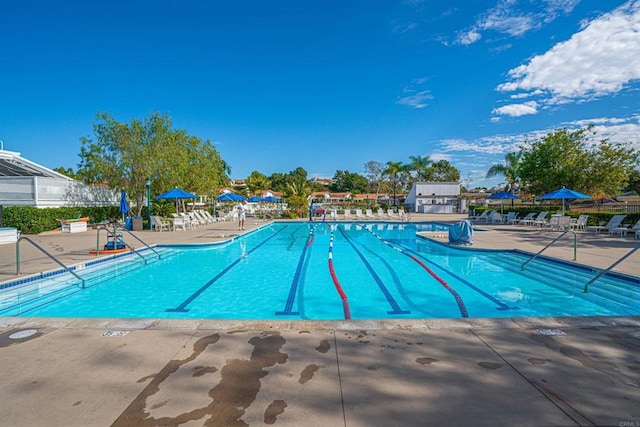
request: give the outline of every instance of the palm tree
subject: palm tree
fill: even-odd
[[[504,176],[508,184],[508,190],[513,193],[519,181],[519,169],[522,152],[518,153],[509,153],[505,156],[505,160],[504,164],[498,164],[491,166],[486,175],[486,178],[490,178],[501,175]]]
[[[416,156],[410,156],[411,162],[407,165],[408,169],[415,172],[417,181],[424,181],[428,174],[428,169],[432,162],[429,156],[422,156],[418,155]]]
[[[396,206],[396,191],[398,179],[399,174],[408,170],[407,166],[400,162],[387,161],[386,168],[383,173],[386,176],[392,178],[393,186],[393,205]]]

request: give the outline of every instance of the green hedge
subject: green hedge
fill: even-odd
[[[19,229],[22,234],[36,234],[53,230],[60,227],[59,219],[73,219],[81,217],[90,217],[89,223],[95,223],[114,220],[120,218],[121,215],[117,206],[102,207],[72,207],[50,208],[38,208],[31,206],[5,206],[2,211],[3,227],[14,227]]]

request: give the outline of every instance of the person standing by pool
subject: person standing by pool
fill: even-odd
[[[246,217],[246,212],[247,208],[246,205],[246,201],[243,200],[239,206],[238,207],[238,212],[239,228],[240,230],[244,230],[245,221]]]

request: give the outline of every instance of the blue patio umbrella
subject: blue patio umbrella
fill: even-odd
[[[178,210],[178,200],[183,199],[194,199],[198,197],[198,196],[176,187],[173,189],[161,194],[155,197],[158,199],[168,199],[175,200],[176,206],[176,213]]]
[[[217,198],[217,200],[221,202],[228,201],[238,201],[245,200],[245,197],[234,193],[224,193]]]
[[[266,196],[268,197],[264,197],[261,201],[269,203],[275,203],[280,201],[279,199],[272,196]]]
[[[127,197],[124,188],[121,192],[121,198],[120,203],[119,210],[123,215],[123,220],[124,222],[124,218],[129,212],[129,205],[127,201]]]
[[[485,199],[498,199],[503,200],[508,199],[513,200],[518,199],[520,198],[511,193],[504,191],[500,191],[489,196]],[[501,214],[503,211],[503,205],[501,201]]]
[[[255,202],[259,202],[262,200],[259,197],[255,196],[254,196],[250,198],[249,197],[248,202],[257,203]]]
[[[564,202],[565,200],[582,199],[589,199],[592,197],[585,194],[572,190],[562,187],[562,188],[551,192],[546,194],[539,197],[539,200],[562,200],[562,211],[563,217],[565,213],[565,209]]]

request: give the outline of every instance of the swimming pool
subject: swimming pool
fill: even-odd
[[[447,226],[442,224],[354,223],[328,223],[288,222],[271,224],[225,244],[191,247],[179,246],[162,248],[160,257],[148,250],[136,255],[119,256],[112,261],[79,265],[75,272],[85,279],[84,286],[67,273],[0,291],[0,316],[204,319],[404,319],[427,318],[584,316],[638,315],[640,278],[620,275],[606,275],[595,283],[586,295],[581,289],[596,273],[589,268],[547,259],[535,259],[523,272],[520,267],[530,255],[516,251],[495,251],[454,248],[417,236],[418,231],[447,232]]]

